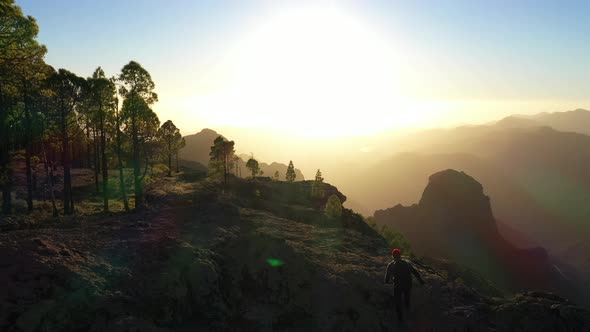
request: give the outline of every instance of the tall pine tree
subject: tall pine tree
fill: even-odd
[[[323,179],[321,171],[318,169],[316,173],[316,176],[314,181],[312,185],[312,189],[311,193],[312,197],[316,198],[320,198],[324,196],[323,187]]]
[[[286,176],[286,181],[289,182],[294,182],[296,178],[296,175],[293,163],[294,162],[290,161],[287,169]]]

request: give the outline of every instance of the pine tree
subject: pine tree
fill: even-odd
[[[219,136],[214,140],[214,144],[211,148],[210,154],[209,169],[208,174],[212,177],[223,176],[224,184],[227,184],[227,179],[233,166],[234,158],[234,141],[227,141],[223,136]]]
[[[294,162],[290,161],[287,169],[286,176],[286,181],[289,182],[294,182],[296,178],[296,175],[293,163]]]
[[[252,157],[247,161],[246,166],[250,171],[252,175],[252,178],[255,178],[256,176],[260,171],[259,164],[257,160]]]
[[[183,139],[178,129],[171,120],[166,120],[168,121],[164,122],[158,131],[158,136],[161,141],[163,145],[164,154],[166,158],[168,166],[168,176],[172,176],[172,157],[177,154],[182,145]]]
[[[312,197],[320,198],[324,196],[323,187],[323,179],[321,171],[318,169],[316,173],[316,176],[314,181],[312,185],[312,189],[311,193]]]
[[[132,146],[132,157],[135,197],[135,207],[139,207],[143,205],[143,177],[140,173],[141,159],[141,152],[145,151],[147,139],[156,131],[159,126],[159,121],[150,106],[158,100],[157,94],[154,91],[155,85],[148,71],[143,68],[140,64],[134,61],[131,61],[123,67],[119,76],[119,82],[121,83],[120,92],[125,98],[123,104],[121,115],[125,123],[125,128],[131,138]]]

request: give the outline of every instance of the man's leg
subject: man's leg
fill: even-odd
[[[403,293],[402,289],[398,288],[394,288],[394,296],[395,308],[398,320],[400,323],[403,322],[403,316],[402,297]]]
[[[407,312],[409,312],[411,297],[411,288],[407,288],[404,293],[405,307]]]

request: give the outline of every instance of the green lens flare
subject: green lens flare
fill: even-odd
[[[278,267],[284,265],[284,262],[278,259],[273,258],[269,258],[266,260],[269,265],[273,267]]]

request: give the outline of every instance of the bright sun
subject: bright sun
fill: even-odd
[[[403,125],[412,125],[420,116],[419,112],[409,111],[400,78],[403,66],[396,54],[395,42],[387,39],[379,33],[378,27],[335,8],[308,7],[283,12],[253,29],[247,35],[228,56],[231,60],[224,69],[228,74],[226,88],[222,96],[209,101],[219,108],[221,102],[226,112],[218,112],[219,121],[234,126],[270,127],[288,131],[294,134],[331,136],[369,134],[381,129]]]

